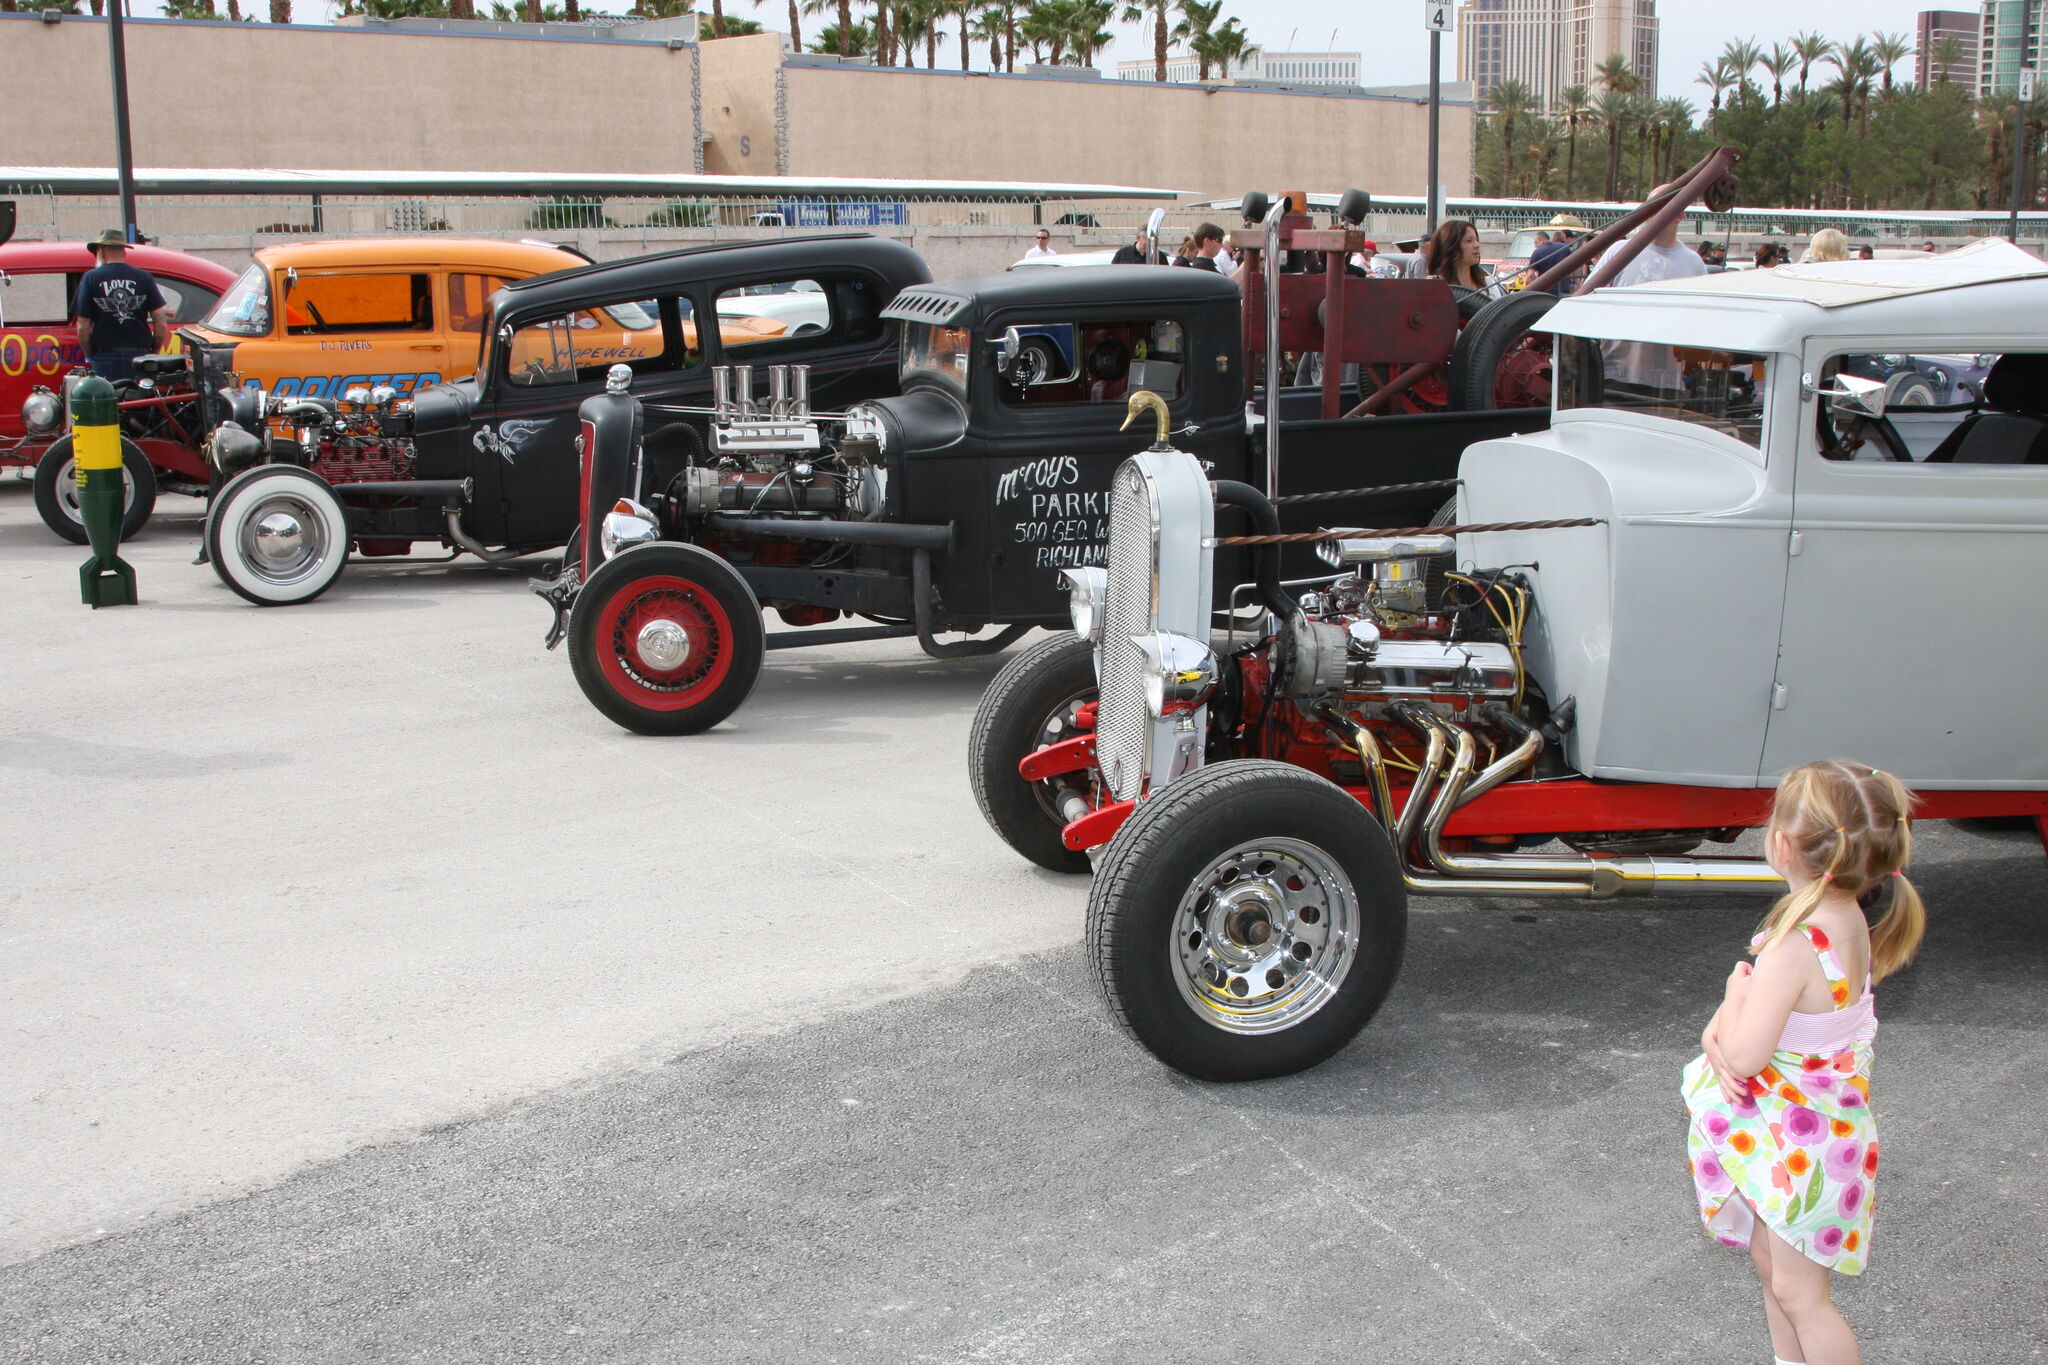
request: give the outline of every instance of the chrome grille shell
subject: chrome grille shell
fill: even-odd
[[[1154,717],[1146,701],[1144,657],[1132,638],[1161,630],[1207,641],[1211,606],[1214,510],[1208,478],[1195,457],[1176,450],[1147,450],[1123,464],[1112,482],[1103,623],[1096,658],[1100,696],[1097,721],[1097,755],[1104,781],[1114,801],[1131,800],[1200,764],[1206,711],[1199,711],[1165,720]]]
[[[1157,507],[1150,479],[1134,459],[1121,466],[1112,483],[1103,624],[1098,651],[1099,710],[1096,749],[1109,791],[1116,800],[1134,799],[1142,788],[1147,766],[1150,730],[1142,673],[1143,657],[1132,638],[1152,631],[1157,582]]]

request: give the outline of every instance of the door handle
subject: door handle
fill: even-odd
[[[432,351],[439,352],[445,348],[440,344],[420,343],[415,343],[410,345],[410,349],[425,351]]]

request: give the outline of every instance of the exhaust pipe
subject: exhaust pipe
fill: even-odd
[[[1498,707],[1487,707],[1483,716],[1522,736],[1516,746],[1473,778],[1472,771],[1476,746],[1471,734],[1415,707],[1396,703],[1387,712],[1426,741],[1426,755],[1393,831],[1404,882],[1413,893],[1429,895],[1511,895],[1592,899],[1672,893],[1721,894],[1748,892],[1776,895],[1785,882],[1761,859],[1636,855],[1594,857],[1586,854],[1452,854],[1441,847],[1442,831],[1453,813],[1533,764],[1543,745],[1541,734]],[[1369,728],[1326,704],[1314,711],[1343,735],[1365,764],[1375,813],[1385,828],[1392,803],[1383,755]],[[1427,867],[1414,866],[1410,849],[1419,849]]]

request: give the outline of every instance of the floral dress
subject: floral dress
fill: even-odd
[[[1761,1216],[1777,1235],[1807,1258],[1842,1274],[1860,1274],[1869,1256],[1879,1144],[1868,1097],[1876,1019],[1869,979],[1853,1002],[1846,977],[1822,929],[1801,925],[1829,982],[1836,1009],[1823,1014],[1792,1013],[1769,1064],[1750,1080],[1751,1095],[1738,1105],[1728,1103],[1704,1054],[1684,1068],[1682,1090],[1689,1113],[1688,1151],[1700,1211],[1708,1233],[1727,1246],[1748,1247],[1754,1217]]]

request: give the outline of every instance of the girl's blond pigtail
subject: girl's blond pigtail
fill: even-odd
[[[1911,961],[1922,939],[1925,925],[1924,903],[1908,878],[1901,872],[1892,877],[1893,893],[1889,909],[1871,928],[1871,973],[1873,981],[1882,980]]]

